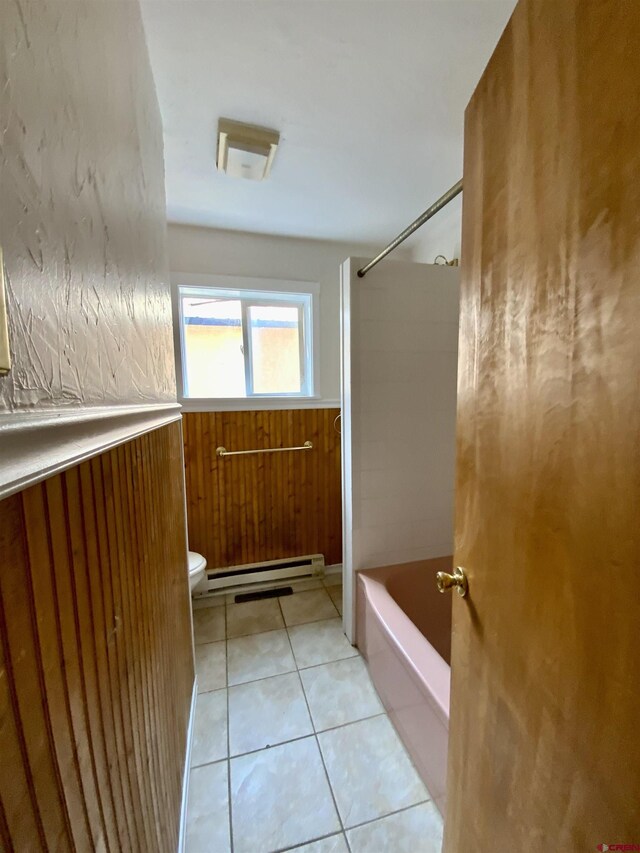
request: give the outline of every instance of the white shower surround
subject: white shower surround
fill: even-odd
[[[342,266],[343,552],[346,598],[353,606],[344,610],[347,635],[354,640],[354,575],[357,570],[444,556],[453,553],[453,533],[458,323],[459,268],[386,259],[361,279],[356,275],[367,259],[351,258]]]

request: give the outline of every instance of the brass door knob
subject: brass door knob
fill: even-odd
[[[461,597],[465,597],[468,592],[468,582],[464,570],[460,567],[455,567],[453,574],[439,571],[436,575],[436,581],[439,592],[443,593],[454,588]]]

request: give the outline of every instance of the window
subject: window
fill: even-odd
[[[183,394],[184,398],[205,398],[224,399],[268,397],[308,397],[314,394],[313,370],[312,293],[279,292],[203,287],[179,286],[179,293]]]

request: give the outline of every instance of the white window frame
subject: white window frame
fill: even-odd
[[[311,404],[320,399],[319,376],[320,364],[319,341],[319,283],[313,282],[250,278],[229,276],[172,273],[174,333],[176,360],[176,374],[179,399],[185,410],[223,410],[289,408],[306,403]],[[224,291],[226,296],[243,300],[250,299],[253,304],[273,304],[279,302],[290,307],[297,307],[302,320],[300,340],[301,352],[302,390],[298,393],[266,394],[251,393],[244,397],[225,398],[209,397],[191,397],[186,395],[186,367],[182,295],[206,295],[206,292]],[[246,315],[247,306],[242,302],[246,386],[249,391],[253,386],[251,349],[251,337]],[[293,294],[305,297],[305,301],[292,300]]]

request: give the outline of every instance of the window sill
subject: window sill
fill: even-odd
[[[327,399],[319,396],[305,397],[285,397],[277,396],[271,397],[235,398],[225,399],[195,398],[181,398],[180,402],[184,412],[250,411],[289,410],[316,408],[340,408],[340,401],[336,399]]]

